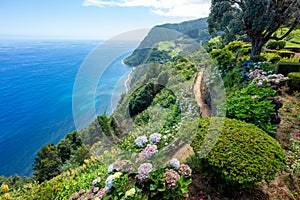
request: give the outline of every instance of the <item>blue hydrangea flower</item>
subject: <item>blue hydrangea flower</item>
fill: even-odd
[[[148,178],[149,176],[149,174],[152,170],[152,164],[150,163],[143,163],[143,165],[142,163],[138,169],[138,177],[140,180],[144,180]]]
[[[148,141],[147,137],[145,136],[140,136],[135,139],[135,144],[139,147],[143,147]]]
[[[162,135],[158,133],[154,133],[150,135],[149,138],[149,139],[151,143],[156,142],[158,142],[156,143],[160,142]]]
[[[174,158],[173,157],[170,161],[170,165],[176,169],[178,169],[180,166],[180,161],[178,159]]]
[[[108,168],[108,172],[109,174],[113,172],[114,170],[113,164],[111,164]]]
[[[105,182],[107,188],[110,189],[112,188],[112,184],[114,179],[114,177],[115,176],[112,175],[108,176],[108,177]]]

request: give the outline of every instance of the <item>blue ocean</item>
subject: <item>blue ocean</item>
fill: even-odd
[[[21,176],[33,174],[31,166],[38,150],[44,145],[50,143],[56,143],[68,133],[76,129],[74,122],[72,110],[72,97],[74,86],[74,82],[79,70],[90,54],[101,42],[97,41],[60,41],[50,40],[46,41],[28,40],[24,41],[18,40],[12,40],[8,41],[0,41],[0,175],[10,176],[16,174]],[[95,96],[96,100],[96,114],[111,113],[119,99],[122,92],[126,90],[124,83],[132,68],[122,64],[122,60],[131,53],[129,51],[113,60],[103,73],[99,81]],[[116,49],[108,46],[104,49],[108,55]],[[85,94],[78,94],[84,97]]]

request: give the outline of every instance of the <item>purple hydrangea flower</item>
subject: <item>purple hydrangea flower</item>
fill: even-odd
[[[112,175],[108,176],[108,177],[105,182],[107,188],[110,189],[112,188],[112,184],[114,179],[114,177],[115,176]]]
[[[141,147],[145,145],[148,141],[147,137],[145,136],[140,136],[135,139],[135,144],[139,147]]]
[[[143,163],[143,165],[142,163],[138,169],[138,177],[140,180],[144,180],[148,178],[149,176],[149,174],[152,170],[152,164],[150,163]]]
[[[156,142],[160,142],[162,135],[158,133],[154,133],[150,135],[149,138],[149,139],[151,143]]]
[[[143,161],[146,159],[147,159],[151,158],[154,154],[158,152],[157,147],[157,145],[153,144],[148,144],[146,148],[141,152],[139,153],[138,157],[135,162],[138,163],[138,162]]]
[[[178,159],[174,158],[173,157],[170,161],[170,165],[176,169],[178,169],[180,166],[180,161]]]
[[[149,158],[153,156],[151,155],[153,155],[158,152],[158,150],[157,145],[153,144],[148,144],[147,146],[143,151],[146,157]]]

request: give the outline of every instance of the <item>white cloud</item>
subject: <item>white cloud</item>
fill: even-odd
[[[204,17],[208,16],[211,0],[84,0],[83,5],[86,6],[93,6],[104,7],[108,6],[131,7],[146,7],[150,8],[152,12],[158,15],[176,17]]]

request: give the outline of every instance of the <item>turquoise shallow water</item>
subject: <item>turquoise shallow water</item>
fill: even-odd
[[[31,41],[1,41],[0,44],[0,175],[11,175],[18,174],[22,176],[32,174],[32,170],[31,165],[38,150],[44,145],[48,143],[56,143],[69,132],[75,130],[74,122],[72,112],[72,101],[73,87],[77,72],[84,61],[91,51],[100,44],[98,41]],[[127,88],[122,84],[131,70],[131,68],[122,64],[122,61],[129,53],[119,57],[113,61],[105,71],[99,81],[95,95],[96,109],[96,114],[101,114],[105,111],[111,113],[115,105],[111,105],[112,102],[117,102],[120,95]],[[115,50],[109,48],[105,50],[107,54]],[[115,88],[116,84],[120,87]],[[86,105],[90,107],[95,105]]]

